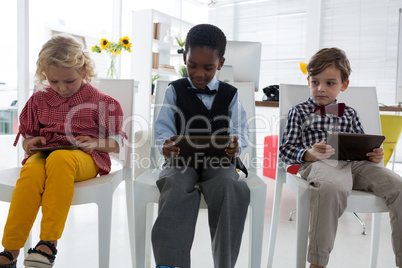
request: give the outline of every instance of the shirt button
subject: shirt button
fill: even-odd
[[[61,125],[60,128],[62,131],[64,129],[64,125]]]

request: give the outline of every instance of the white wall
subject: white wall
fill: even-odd
[[[229,39],[243,41],[258,41],[263,43],[260,78],[260,85],[267,85],[285,83],[306,83],[305,76],[299,71],[299,61],[307,62],[314,52],[320,48],[336,46],[345,50],[352,64],[351,86],[376,86],[379,94],[379,103],[392,104],[396,103],[395,95],[396,89],[396,67],[399,9],[402,5],[402,0],[289,0],[285,1],[277,0],[270,1],[251,1],[247,4],[228,5],[229,0],[220,6],[218,1],[214,7],[209,9],[209,22],[213,23],[223,29]]]

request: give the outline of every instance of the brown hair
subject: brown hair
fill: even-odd
[[[330,66],[334,66],[336,69],[340,70],[341,74],[342,83],[346,82],[349,78],[351,71],[350,63],[344,51],[338,48],[324,48],[319,50],[316,54],[312,56],[307,66],[308,76],[314,76],[319,74],[325,69]]]
[[[83,46],[73,36],[66,34],[60,34],[53,37],[45,43],[39,53],[37,63],[36,61],[37,69],[35,75],[35,81],[38,86],[43,85],[43,82],[47,80],[46,73],[48,68],[51,66],[76,69],[81,75],[84,71],[86,74],[84,79],[86,82],[90,82],[96,77],[95,70],[95,65],[88,53],[83,51]]]

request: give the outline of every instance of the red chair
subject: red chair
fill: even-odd
[[[273,179],[277,178],[276,177],[277,153],[278,149],[277,150],[278,142],[278,135],[269,135],[271,136],[266,136],[264,140],[264,148],[263,169],[263,175]]]

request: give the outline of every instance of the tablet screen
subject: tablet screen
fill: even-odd
[[[176,166],[189,166],[196,167],[200,165],[213,166],[218,165],[225,166],[229,166],[231,162],[231,158],[226,154],[225,150],[231,141],[231,136],[200,136],[182,135],[171,137],[171,140],[175,142],[176,146],[180,148],[180,154],[173,159]]]
[[[352,133],[332,133],[328,139],[327,144],[331,145],[335,150],[335,154],[330,157],[330,159],[334,159],[350,161],[361,160],[366,160],[368,159],[366,155],[369,152],[373,151],[374,148],[379,148],[382,144],[385,139],[385,136],[381,135],[362,134]]]

